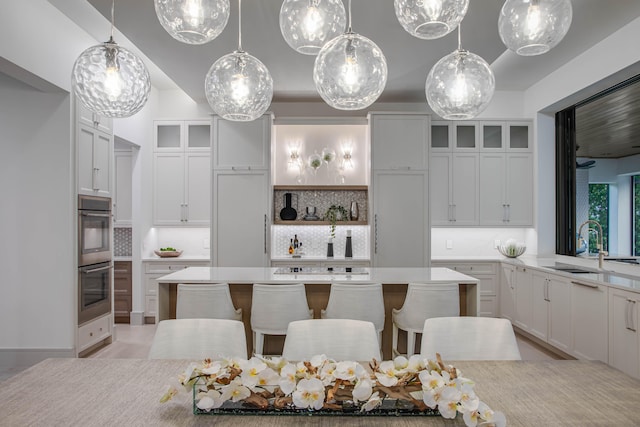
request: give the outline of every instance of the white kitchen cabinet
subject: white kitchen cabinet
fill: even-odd
[[[515,320],[514,324],[524,331],[529,332],[533,322],[533,279],[532,272],[526,267],[516,266],[515,277],[515,285],[516,289],[515,294]]]
[[[571,312],[572,308],[571,293],[571,284],[569,279],[561,276],[549,275],[548,292],[549,321],[548,338],[548,343],[561,350],[569,354],[572,354],[572,331]]]
[[[532,127],[530,122],[498,122],[484,121],[479,124],[479,131],[481,139],[479,177],[480,199],[480,225],[493,226],[533,226],[533,158],[531,145],[532,137]]]
[[[532,274],[532,305],[533,309],[532,314],[532,319],[529,330],[530,333],[545,342],[548,340],[549,320],[549,300],[548,296],[549,286],[549,279],[547,274],[539,271],[534,271]]]
[[[373,176],[372,198],[373,210],[373,236],[372,243],[373,267],[428,267],[430,262],[430,253],[428,195],[428,181],[427,172],[411,171],[374,171]]]
[[[371,158],[373,170],[426,170],[429,164],[428,155],[430,128],[429,115],[422,113],[369,113],[369,120],[370,135],[372,150]]]
[[[533,158],[531,153],[491,153],[480,153],[479,180],[479,188],[480,196],[479,209],[480,225],[495,226],[531,226],[533,222]]]
[[[127,226],[131,226],[132,222],[132,157],[131,150],[116,150],[114,156],[114,171],[115,179],[113,195],[113,222],[115,227]]]
[[[198,261],[153,260],[153,261],[143,261],[143,281],[145,288],[145,309],[144,313],[145,319],[145,323],[156,323],[158,312],[158,295],[159,289],[157,279],[165,275],[190,267],[203,267],[211,265],[208,260]]]
[[[638,322],[640,319],[640,294],[626,291],[614,288],[608,288],[609,302],[609,355],[608,364],[636,378],[640,378],[640,334],[638,331]]]
[[[271,138],[273,114],[266,114],[251,122],[232,122],[215,116],[213,120],[214,134],[213,151],[214,155],[213,170],[213,206],[211,230],[212,253],[211,258],[214,267],[269,267],[270,233],[273,213],[270,164]]]
[[[78,194],[91,195],[106,197],[111,197],[111,187],[113,160],[113,135],[100,131],[94,127],[78,123],[76,137],[77,163],[77,188]]]
[[[112,339],[112,326],[113,322],[111,313],[79,326],[77,332],[77,344],[76,353],[79,354],[101,343],[110,343]]]
[[[212,261],[214,267],[268,267],[269,260],[271,212],[270,189],[270,179],[268,171],[241,170],[220,170],[214,172],[214,184],[213,222],[211,230],[212,252]]]
[[[512,323],[515,321],[516,313],[516,301],[515,266],[507,264],[501,264],[500,293],[499,301],[500,305],[500,316],[509,319]]]
[[[607,287],[578,280],[571,280],[571,322],[573,326],[572,332],[573,336],[572,345],[572,354],[580,359],[597,360],[608,363],[608,314]]]
[[[76,98],[75,100],[76,118],[77,122],[107,134],[113,134],[113,118],[103,117],[93,112],[86,107],[84,105],[81,101]]]
[[[430,177],[431,175],[430,185],[432,225],[454,226],[473,225],[478,225],[479,199],[479,189],[477,177],[478,171],[478,153],[445,153],[437,152],[431,155]]]
[[[212,167],[216,170],[228,169],[237,170],[270,170],[271,137],[273,118],[272,114],[266,114],[253,121],[247,122],[232,122],[217,116],[213,117],[213,129],[214,133],[213,144],[213,154],[214,162]]]
[[[498,317],[498,296],[500,280],[497,270],[499,263],[493,262],[471,262],[455,263],[440,261],[432,261],[431,267],[445,267],[475,278],[479,280],[480,306],[477,315],[483,317]]]
[[[189,121],[156,121],[154,164],[153,209],[154,225],[181,226],[210,226],[211,180],[211,149],[210,122],[201,120]]]

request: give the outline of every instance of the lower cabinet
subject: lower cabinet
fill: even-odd
[[[452,263],[448,262],[432,261],[432,267],[445,267],[475,278],[479,280],[480,305],[478,313],[479,317],[499,317],[498,306],[498,293],[500,285],[500,279],[497,270],[499,263],[493,262],[461,263]]]
[[[571,309],[572,304],[571,297],[571,284],[569,279],[560,276],[548,275],[548,306],[549,314],[548,343],[557,348],[569,354],[572,354],[572,332]]]
[[[116,261],[114,264],[114,323],[130,323],[130,314],[132,310],[132,261]]]
[[[526,267],[516,266],[515,273],[515,320],[513,323],[524,331],[529,332],[532,326],[533,320],[533,281],[532,271]]]
[[[608,305],[607,290],[605,286],[587,283],[577,280],[571,280],[571,323],[573,327],[573,353],[578,359],[598,360],[608,363]]]
[[[613,288],[608,288],[609,300],[609,357],[608,364],[636,378],[640,378],[640,334],[638,331],[638,322],[640,319],[640,294],[621,290]]]
[[[156,323],[158,311],[158,284],[156,279],[166,275],[183,269],[189,267],[207,267],[211,264],[208,260],[198,261],[175,261],[156,260],[152,261],[144,261],[143,271],[144,277],[143,281],[145,288],[145,310],[144,315],[145,319],[145,323]]]
[[[516,313],[516,305],[515,270],[515,266],[507,264],[501,264],[500,289],[499,301],[500,303],[500,316],[509,320],[513,323],[515,321]]]
[[[77,352],[79,355],[86,350],[108,339],[110,343],[112,336],[112,318],[110,314],[104,316],[84,324],[78,328],[77,335]]]

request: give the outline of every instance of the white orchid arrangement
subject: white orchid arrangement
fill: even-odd
[[[435,415],[439,413],[442,417],[452,419],[460,412],[467,427],[475,427],[480,420],[498,427],[506,426],[504,414],[493,410],[479,399],[473,390],[474,382],[462,376],[461,372],[452,366],[445,366],[438,354],[436,362],[417,355],[407,358],[400,356],[391,361],[378,362],[374,359],[369,365],[370,370],[358,362],[333,360],[319,354],[308,361],[293,363],[283,358],[253,357],[249,360],[239,359],[204,360],[199,366],[192,363],[178,379],[180,386],[170,386],[161,399],[162,403],[171,400],[181,388],[193,392],[194,413],[219,413],[227,402],[233,402],[262,411],[342,411],[346,408],[364,413],[386,412],[396,415],[405,412],[417,412]]]

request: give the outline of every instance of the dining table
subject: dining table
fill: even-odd
[[[192,361],[178,360],[53,358],[45,360],[0,383],[0,426],[200,426],[207,425],[243,427],[287,426],[465,426],[461,414],[454,419],[445,419],[439,416],[412,416],[240,415],[194,415],[192,409],[192,394],[183,391],[167,403],[160,403],[160,397]],[[553,360],[549,361],[459,361],[452,364],[475,383],[475,390],[480,399],[494,410],[505,413],[508,426],[640,426],[640,380],[631,377],[601,362],[576,360]]]

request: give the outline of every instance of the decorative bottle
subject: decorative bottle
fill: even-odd
[[[357,221],[359,217],[359,212],[358,205],[356,201],[352,201],[350,207],[350,220],[355,221]]]
[[[353,257],[352,248],[352,241],[351,230],[347,230],[346,233],[345,255],[345,258],[351,258]]]
[[[288,252],[290,255],[294,253],[293,240],[294,239],[290,239],[290,245],[288,251]]]

